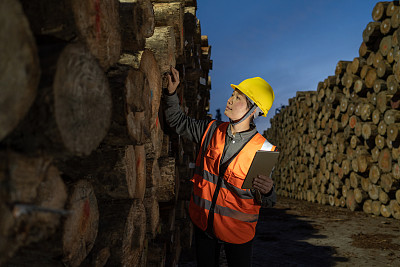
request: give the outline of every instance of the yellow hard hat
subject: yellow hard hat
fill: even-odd
[[[274,99],[274,93],[272,87],[263,79],[259,77],[253,77],[255,78],[250,78],[243,81],[238,85],[231,84],[232,89],[238,89],[254,102],[261,110],[264,114],[263,115],[265,118],[267,114],[273,103]]]

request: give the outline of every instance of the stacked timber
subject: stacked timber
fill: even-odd
[[[199,119],[205,119],[209,110],[209,103],[211,84],[208,72],[212,69],[211,48],[207,43],[201,42],[202,38],[208,40],[207,36],[201,35],[200,22],[196,16],[197,5],[196,1],[184,1],[158,0],[153,2],[155,18],[155,26],[154,35],[146,40],[146,49],[153,51],[158,62],[159,62],[163,89],[167,84],[167,75],[171,71],[170,66],[176,67],[180,74],[180,83],[177,92],[182,110],[189,116]],[[160,223],[158,227],[159,234],[149,244],[149,248],[162,252],[147,259],[153,264],[161,259],[169,266],[175,266],[178,262],[181,251],[191,246],[193,227],[190,221],[187,211],[192,185],[189,180],[193,172],[192,166],[195,159],[196,144],[183,139],[165,124],[162,116],[159,116],[158,124],[164,129],[164,133],[160,133],[159,139],[165,139],[159,147],[160,153],[147,153],[147,169],[151,174],[148,179],[145,197],[148,205],[152,205],[151,198],[157,197]],[[154,229],[149,232],[154,237]],[[203,48],[208,50],[202,53]]]
[[[182,250],[191,246],[193,228],[187,212],[191,186],[189,181],[197,148],[195,144],[182,139],[165,125],[162,103],[162,90],[166,85],[166,76],[172,66],[179,69],[181,82],[178,89],[181,107],[190,116],[201,119],[208,115],[211,83],[208,72],[212,69],[211,50],[207,36],[201,35],[200,22],[196,16],[197,2],[192,0],[156,1],[145,0],[53,1],[4,0],[0,4],[0,35],[4,41],[0,46],[1,62],[0,135],[0,265],[21,266],[28,262],[32,266],[176,266]]]
[[[336,66],[335,74],[318,83],[317,91],[299,92],[271,120],[271,128],[264,133],[269,140],[280,148],[281,154],[274,175],[278,195],[342,207],[346,207],[351,210],[362,210],[367,213],[400,219],[400,101],[400,27],[400,8],[397,2],[379,2],[374,8],[372,14],[373,21],[368,24],[362,34],[363,40],[359,50],[359,56],[350,61],[339,61]]]

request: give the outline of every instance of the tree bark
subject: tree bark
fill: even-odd
[[[98,152],[98,156],[92,166],[98,166],[103,164],[103,168],[96,173],[89,173],[88,177],[92,177],[96,193],[104,198],[119,199],[131,199],[135,197],[137,180],[138,175],[137,172],[137,162],[135,150],[135,146],[129,144],[129,146],[105,148]]]
[[[174,28],[170,26],[165,26],[163,27],[155,27],[154,33],[152,37],[146,39],[146,48],[152,51],[158,63],[161,74],[163,75],[170,72],[170,68],[171,66],[175,67],[176,63],[176,41],[175,37]],[[166,88],[166,84],[163,84],[163,87]]]
[[[143,201],[145,193],[146,187],[146,154],[144,145],[139,145],[141,146],[135,146],[136,169],[136,176],[137,174],[134,198]]]
[[[147,110],[149,113],[151,102],[150,96],[144,94],[146,80],[143,72],[126,65],[119,65],[109,70],[108,74],[111,92],[112,92],[113,106],[112,121],[110,129],[104,142],[113,145],[134,145],[143,144],[145,140],[145,134],[150,131],[147,124],[145,116]]]
[[[162,152],[163,140],[164,135],[163,126],[163,117],[162,110],[160,110],[160,114],[159,115],[156,119],[156,123],[152,129],[150,136],[150,138],[147,138],[145,142],[146,154],[146,158],[151,159],[149,158],[153,158],[155,159],[159,158]]]
[[[121,34],[121,50],[124,52],[128,52],[133,53],[144,49],[145,45],[145,39],[152,36],[154,32],[155,22],[153,6],[150,0],[123,0],[125,1],[119,0],[119,7]]]
[[[149,240],[149,245],[148,243],[149,248],[149,252],[147,256],[147,266],[155,266],[153,267],[162,266],[166,266],[167,251],[167,247],[166,242],[159,242],[159,240]]]
[[[176,54],[177,58],[183,57],[184,47],[184,35],[183,37],[184,30],[183,25],[184,27],[184,6],[182,2],[176,1],[178,2],[164,3],[154,4],[155,22],[155,27],[172,26],[174,29],[174,35],[176,39],[175,44],[176,42]]]
[[[157,122],[157,118],[159,113],[161,99],[162,89],[163,88],[160,69],[158,64],[154,53],[148,49],[143,50],[133,55],[129,54],[124,54],[120,59],[119,63],[129,65],[143,72],[146,78],[144,86],[143,97],[145,104],[145,109],[149,98],[150,102],[149,110],[145,110],[145,114],[147,118],[150,118],[149,123],[145,129],[148,127],[151,131]],[[150,131],[146,135],[148,138],[150,135]]]
[[[363,35],[363,40],[367,45],[371,46],[378,41],[378,39],[380,36],[381,35],[380,30],[380,22],[370,22],[366,27],[363,32],[362,37]],[[371,54],[372,53],[368,54],[371,55]]]
[[[8,259],[13,256],[20,247],[46,239],[55,233],[60,223],[60,214],[66,214],[63,209],[67,199],[67,192],[66,187],[60,176],[58,169],[54,166],[50,158],[44,157],[29,157],[10,151],[2,151],[0,154],[0,181],[1,185],[0,196],[0,208],[2,216],[0,218],[0,237],[3,241],[0,245],[0,263],[4,263]],[[21,227],[26,230],[20,231]]]
[[[99,219],[99,214],[97,204],[97,200],[94,194],[92,186],[86,180],[82,180],[68,188],[70,192],[67,208],[69,213],[62,227],[46,239],[44,239],[38,243],[34,243],[19,250],[17,254],[8,263],[12,266],[20,266],[30,262],[31,266],[79,266],[91,250],[95,241],[97,235]]]
[[[179,181],[178,172],[176,172],[175,159],[176,158],[170,157],[166,158],[160,158],[159,161],[161,176],[161,180],[157,190],[157,197],[159,202],[168,202],[177,198],[177,194],[179,191]]]
[[[156,188],[159,185],[161,178],[160,168],[158,163],[158,159],[146,159],[146,178],[147,178],[146,182],[146,186],[147,188],[152,187]]]
[[[110,256],[107,262],[107,265],[114,266],[138,266],[144,249],[144,243],[146,231],[146,212],[142,201],[137,199],[133,200],[115,200],[99,201],[100,220],[98,237],[93,251],[95,253],[106,247],[110,247]]]
[[[154,193],[148,193],[149,195],[148,196],[144,198],[144,204],[146,211],[147,224],[146,229],[147,227],[147,232],[150,236],[151,238],[155,238],[159,232],[160,230],[159,228],[160,224],[159,205],[157,199],[157,195]],[[154,192],[155,191],[150,189],[152,188],[147,188],[146,191]]]

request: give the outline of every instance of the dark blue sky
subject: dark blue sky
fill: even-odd
[[[319,81],[323,81],[328,75],[334,75],[336,65],[339,60],[346,60],[350,61],[359,56],[358,51],[362,41],[362,33],[366,26],[372,19],[372,11],[378,0],[251,0],[247,1],[231,0],[198,0],[197,16],[200,20],[202,34],[207,35],[211,46],[211,57],[213,61],[213,68],[210,72],[212,86],[210,104],[210,112],[214,117],[218,108],[223,113],[228,98],[232,92],[230,84],[237,84],[248,78],[259,76],[268,81],[275,91],[275,101],[267,117],[259,118],[256,122],[258,131],[262,133],[270,125],[269,120],[275,114],[275,109],[283,105],[288,105],[288,99],[294,97],[297,91],[315,91]],[[223,114],[223,121],[228,119]]]

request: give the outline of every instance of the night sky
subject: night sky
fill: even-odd
[[[223,113],[228,98],[232,92],[230,84],[239,84],[242,80],[258,76],[264,78],[273,87],[275,94],[275,101],[267,117],[261,117],[256,120],[257,129],[261,133],[268,128],[276,109],[283,105],[288,105],[288,99],[294,97],[297,91],[316,91],[318,82],[322,81],[327,77],[334,74],[337,62],[341,60],[346,60],[350,61],[359,56],[358,50],[362,42],[362,32],[372,19],[372,11],[378,0],[371,0],[251,0],[247,1],[231,0],[197,0],[197,16],[200,20],[202,35],[208,35],[209,45],[212,45],[211,58],[213,62],[213,68],[210,72],[212,88],[210,102],[210,113],[215,117],[217,108]],[[221,120],[228,121],[227,117],[223,115]]]

